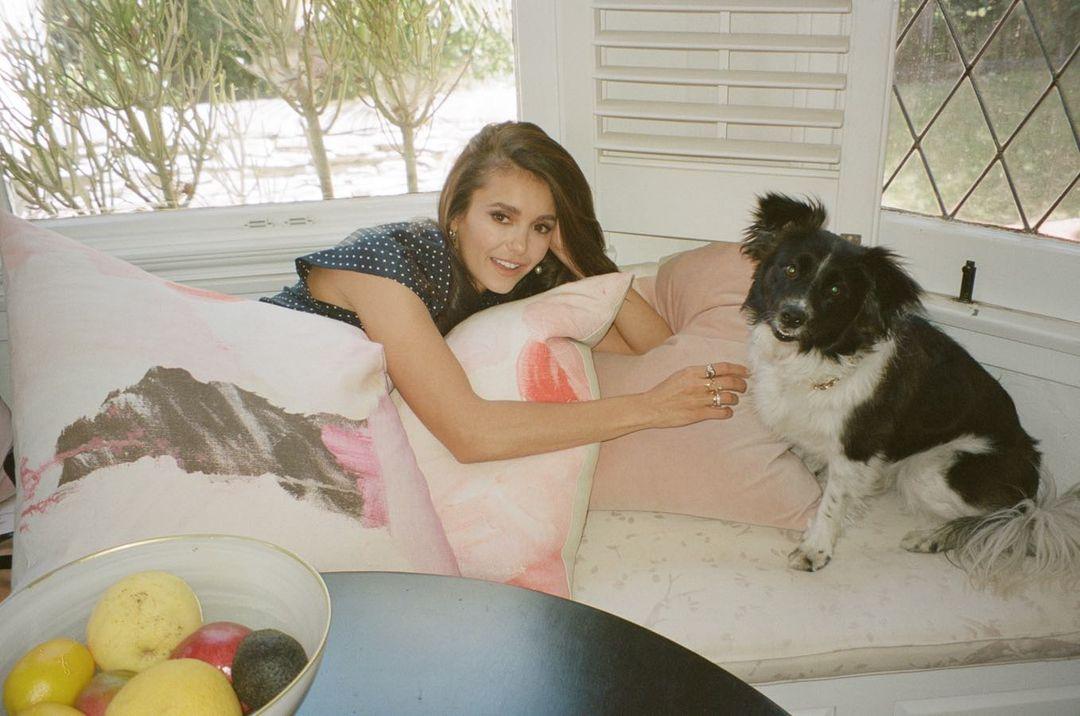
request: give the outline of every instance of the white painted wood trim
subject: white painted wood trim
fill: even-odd
[[[514,39],[519,109],[519,118],[536,124],[557,141],[561,141],[563,134],[560,106],[559,75],[560,38],[558,31],[557,3],[550,0],[513,0]]]
[[[840,146],[824,144],[688,137],[615,132],[600,132],[594,144],[597,149],[653,154],[683,156],[697,159],[706,158],[718,158],[786,162],[808,162],[824,164],[838,164],[840,160]]]
[[[842,13],[850,11],[850,0],[594,0],[593,7],[599,9],[647,11],[724,12],[735,11],[750,12],[767,12],[786,13],[791,12]]]
[[[780,52],[809,52],[846,53],[848,49],[848,37],[842,36],[782,34],[732,33],[657,32],[653,31],[603,31],[596,33],[593,45],[609,47],[688,50],[730,50]]]
[[[595,69],[594,78],[601,80],[648,82],[664,84],[685,84],[689,85],[774,88],[823,89],[842,90],[846,85],[846,76],[840,73],[785,72],[749,70],[727,70],[688,68],[605,66]]]
[[[1075,690],[1080,683],[1080,659],[917,671],[756,685],[757,689],[791,713],[800,715],[829,714],[836,716],[864,716],[868,714],[1019,714],[1076,714],[1080,703],[1075,697]]]
[[[34,223],[80,241],[162,277],[220,291],[244,295],[256,291],[263,293],[280,289],[282,284],[295,282],[293,262],[297,256],[336,244],[357,228],[413,218],[435,217],[437,194],[421,194],[251,206],[193,209],[171,212],[139,213],[43,220]],[[6,310],[1,294],[0,310]]]
[[[928,291],[955,296],[959,290],[962,268],[966,260],[975,260],[977,268],[974,295],[978,302],[1080,324],[1080,244],[1045,238],[1038,238],[1006,230],[887,210],[882,210],[878,242],[903,256],[911,272]],[[1036,321],[1035,315],[1024,320]]]
[[[895,52],[896,19],[899,5],[898,0],[863,0],[852,4],[850,39],[851,47],[847,57],[847,76],[846,103],[858,98],[858,107],[846,106],[837,197],[830,219],[830,226],[834,231],[861,235],[864,244],[873,244],[878,233],[888,120],[888,109]],[[881,36],[868,30],[882,28],[888,29]]]
[[[779,126],[800,126],[840,128],[843,123],[843,112],[838,110],[791,107],[775,107],[744,105],[723,105],[694,102],[675,102],[616,100],[599,100],[594,112],[599,116],[709,122],[724,122]]]

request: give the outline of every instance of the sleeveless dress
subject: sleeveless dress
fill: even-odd
[[[449,244],[435,222],[426,220],[394,223],[356,230],[336,246],[297,258],[295,263],[299,280],[294,286],[284,288],[277,294],[259,300],[288,308],[325,316],[363,328],[355,312],[318,300],[309,293],[307,278],[313,266],[347,270],[389,278],[407,287],[423,301],[433,319],[446,308],[450,297],[452,268]],[[486,290],[480,297],[479,309],[497,304],[504,297]]]

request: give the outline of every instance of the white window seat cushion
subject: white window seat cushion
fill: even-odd
[[[1028,587],[1008,599],[969,587],[965,575],[940,555],[909,554],[898,546],[907,530],[921,526],[917,518],[903,513],[899,498],[891,493],[872,499],[865,514],[842,535],[832,562],[820,573],[795,572],[786,568],[786,555],[798,542],[797,532],[666,513],[590,510],[575,566],[574,598],[652,629],[715,662],[737,676],[752,683],[1073,657],[1080,655],[1080,592],[1059,586]]]

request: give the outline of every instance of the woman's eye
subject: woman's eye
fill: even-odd
[[[539,233],[543,235],[548,233],[551,231],[551,227],[546,224],[537,224],[534,229]]]
[[[784,271],[786,276],[790,278],[795,278],[798,274],[797,268],[794,264],[790,264],[785,267]]]
[[[509,221],[509,217],[505,214],[501,212],[495,212],[491,214],[493,219],[499,223],[506,223]]]

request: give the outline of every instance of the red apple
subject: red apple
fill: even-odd
[[[132,671],[116,670],[99,672],[94,675],[90,681],[79,693],[73,705],[86,716],[104,716],[108,705],[119,690],[136,674]]]
[[[220,669],[231,682],[232,678],[232,665],[235,654],[241,642],[252,630],[238,623],[224,621],[205,624],[187,637],[170,654],[170,659],[193,658],[206,662]]]

